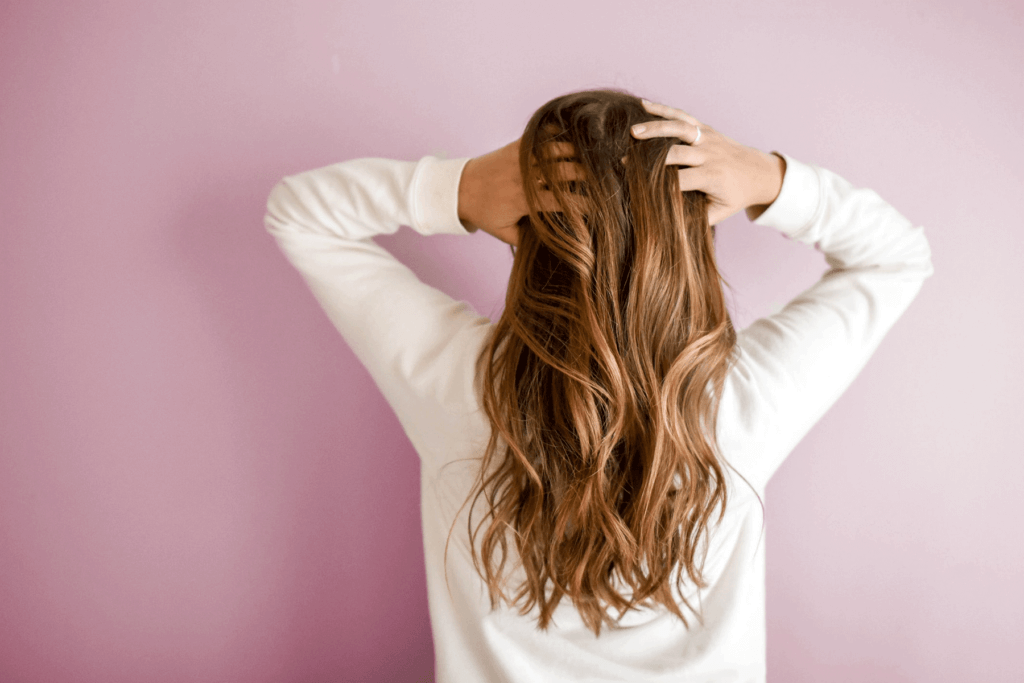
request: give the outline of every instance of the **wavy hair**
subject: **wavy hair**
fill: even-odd
[[[539,606],[538,628],[546,630],[562,597],[570,599],[588,628],[599,636],[603,624],[616,624],[608,611],[662,605],[689,626],[672,591],[674,585],[685,607],[693,608],[682,594],[683,570],[700,589],[706,587],[698,545],[717,506],[723,518],[728,496],[715,440],[718,402],[737,342],[715,260],[714,227],[708,224],[706,193],[679,190],[677,167],[664,164],[670,147],[684,141],[665,137],[636,140],[629,132],[632,124],[659,118],[646,112],[639,98],[622,90],[604,89],[570,93],[547,102],[530,118],[520,142],[520,165],[530,212],[520,222],[504,310],[476,360],[482,407],[493,427],[470,498],[469,537],[474,566],[487,585],[492,610],[502,601],[525,614]],[[511,540],[526,578],[512,596],[505,591]],[[563,211],[543,213],[538,190],[550,188]],[[471,511],[482,495],[487,512],[475,527]]]

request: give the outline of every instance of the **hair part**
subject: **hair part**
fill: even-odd
[[[692,610],[681,589],[685,576],[704,589],[702,539],[706,550],[708,525],[717,507],[724,517],[728,495],[715,439],[718,403],[737,343],[715,259],[713,227],[708,224],[706,193],[679,190],[677,167],[664,164],[671,145],[683,143],[677,138],[633,139],[629,126],[654,118],[631,93],[606,89],[576,92],[552,99],[533,114],[520,141],[520,164],[530,214],[522,219],[503,312],[476,360],[483,408],[493,427],[470,497],[469,538],[474,566],[487,585],[492,610],[503,602],[525,614],[539,607],[538,627],[546,631],[563,596],[571,600],[587,627],[599,636],[602,625],[617,623],[608,613],[661,604],[689,626],[678,602]],[[511,593],[506,591],[508,560],[520,564],[526,579]],[[563,211],[541,213],[538,190],[550,187]],[[471,513],[481,496],[486,503],[484,517],[474,527]]]

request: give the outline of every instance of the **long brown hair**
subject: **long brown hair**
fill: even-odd
[[[672,573],[681,566],[697,587],[706,587],[698,544],[717,505],[723,518],[728,495],[714,441],[718,402],[737,342],[715,260],[713,227],[708,224],[706,193],[679,191],[677,167],[665,166],[666,154],[678,138],[633,139],[629,126],[656,118],[644,109],[639,98],[620,90],[602,89],[571,93],[546,102],[530,119],[520,142],[520,163],[530,214],[522,219],[503,312],[477,359],[482,407],[493,427],[471,495],[469,531],[474,566],[487,584],[492,610],[502,601],[526,613],[539,604],[539,628],[546,630],[562,597],[570,598],[586,626],[599,635],[603,623],[615,624],[607,608],[619,610],[661,604],[688,625],[672,592]],[[510,533],[526,579],[511,598],[505,589]],[[538,189],[550,188],[563,211],[541,213]],[[473,527],[472,508],[483,495],[488,513]],[[683,571],[674,582],[684,605],[693,609],[682,593]],[[629,588],[619,593],[616,580]]]

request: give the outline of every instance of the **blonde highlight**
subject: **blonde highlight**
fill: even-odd
[[[608,609],[624,612],[641,606],[661,605],[689,625],[678,603],[692,610],[681,589],[686,576],[699,588],[706,587],[699,546],[718,507],[721,522],[729,498],[715,439],[718,403],[737,343],[715,258],[714,229],[707,221],[708,198],[702,191],[679,192],[677,168],[664,164],[670,147],[683,141],[673,138],[633,139],[628,127],[651,118],[637,97],[621,90],[578,91],[552,100],[534,112],[521,138],[520,165],[531,214],[522,220],[503,312],[476,360],[483,409],[493,428],[468,500],[471,512],[467,523],[473,564],[488,588],[491,607],[517,604],[522,615],[538,607],[538,627],[546,630],[563,596],[570,599],[587,627],[599,636],[602,625],[616,623]],[[511,542],[526,579],[510,594],[505,590]],[[563,211],[540,212],[540,188],[550,188]],[[482,497],[486,513],[476,526],[472,522],[472,510]]]

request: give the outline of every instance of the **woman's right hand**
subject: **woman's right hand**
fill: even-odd
[[[709,225],[715,225],[738,212],[749,207],[748,218],[755,220],[778,196],[785,172],[785,159],[780,155],[767,153],[741,144],[722,134],[682,110],[644,100],[644,107],[650,113],[670,120],[654,120],[644,123],[642,132],[635,125],[631,133],[638,139],[657,137],[677,137],[689,143],[671,146],[665,164],[686,166],[678,171],[680,191],[699,190],[705,192],[709,198]],[[697,139],[699,125],[701,136]]]

